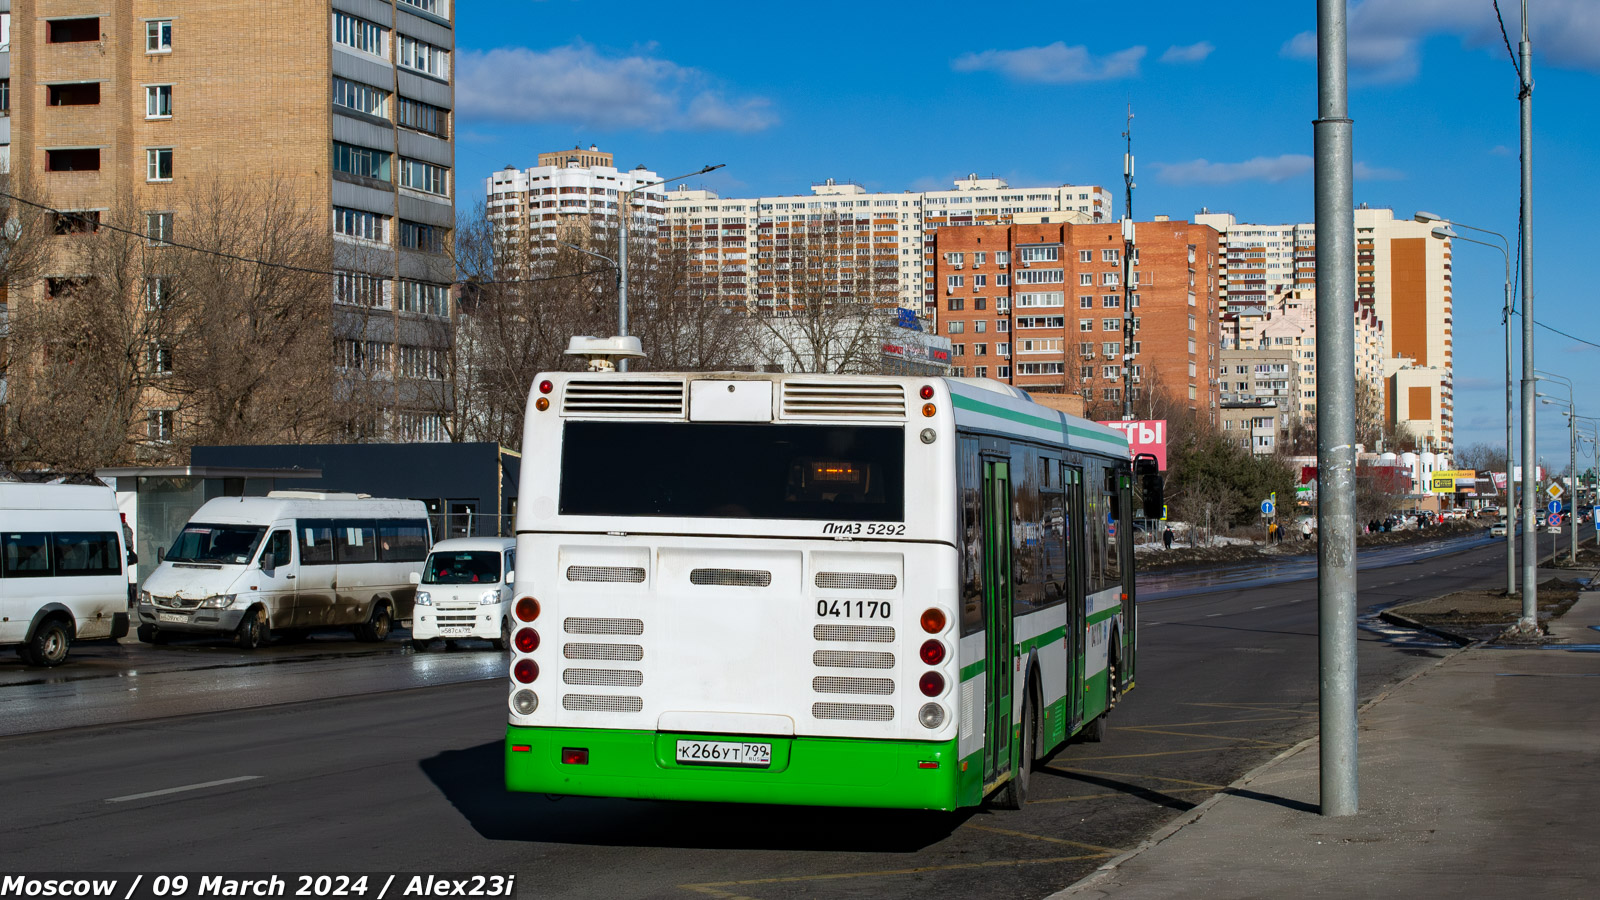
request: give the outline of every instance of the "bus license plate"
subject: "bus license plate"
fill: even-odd
[[[759,743],[679,740],[676,746],[676,758],[679,763],[695,765],[711,765],[753,767],[769,767],[771,763],[771,744]]]
[[[188,616],[182,614],[166,613],[159,613],[157,617],[160,622],[184,623],[188,621]]]

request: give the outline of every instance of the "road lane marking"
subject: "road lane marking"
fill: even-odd
[[[1099,794],[1079,795],[1057,798],[1028,799],[1028,804],[1062,803],[1082,800],[1122,798],[1129,796],[1125,791]],[[1209,788],[1177,788],[1175,789],[1161,789],[1160,794],[1174,795],[1186,793],[1217,793]]]
[[[1118,855],[1125,851],[1075,841],[1024,832],[974,824],[970,822],[962,824],[967,829],[1064,845],[1085,849],[1106,855]]]
[[[1220,746],[1196,749],[1176,750],[1144,753],[1098,756],[1074,757],[1069,760],[1062,760],[1066,762],[1096,761],[1109,760],[1146,758],[1175,755],[1183,755],[1229,751],[1237,749],[1231,746]]]
[[[119,803],[196,790],[259,779],[264,776],[248,775],[182,786],[105,799],[106,803]]]
[[[1223,790],[1225,786],[1190,780],[1139,773],[1114,772],[1056,765],[1051,763],[1050,767],[1068,774],[1081,774],[1132,779],[1144,779],[1190,785],[1198,789],[1218,791]]]
[[[1130,726],[1117,726],[1119,730],[1162,735],[1190,737],[1237,742],[1246,742],[1268,748],[1285,748],[1292,745],[1241,737],[1235,737],[1158,729],[1154,727]]]
[[[1291,721],[1306,718],[1302,715],[1284,715],[1280,716],[1257,717],[1227,720],[1209,720],[1174,723],[1153,723],[1142,725],[1131,725],[1113,726],[1118,729],[1169,728],[1187,727],[1270,721]]]

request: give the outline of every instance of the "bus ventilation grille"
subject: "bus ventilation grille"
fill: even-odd
[[[771,572],[756,570],[698,568],[691,570],[690,577],[691,583],[697,585],[711,585],[761,587],[768,587],[772,582]]]
[[[815,676],[812,683],[814,692],[823,693],[889,695],[895,692],[895,684],[892,679],[827,676]]]
[[[572,685],[593,685],[631,687],[638,687],[642,685],[642,672],[634,670],[593,669],[579,669],[570,668],[563,670],[563,682]]]
[[[645,581],[647,571],[642,567],[606,566],[588,566],[574,565],[568,567],[566,571],[567,580],[574,582],[606,582],[641,583]]]
[[[588,417],[641,417],[682,418],[685,412],[684,383],[683,379],[576,379],[568,382],[562,396],[562,415]]]
[[[563,623],[565,632],[571,634],[601,634],[642,635],[645,623],[637,619],[624,619],[577,617],[567,617]]]
[[[850,668],[889,669],[894,668],[894,654],[888,652],[829,650],[818,650],[813,652],[813,664],[819,667]]]
[[[892,574],[870,573],[819,572],[815,575],[814,582],[816,587],[824,589],[853,590],[894,590],[897,585],[897,576]]]
[[[814,625],[814,638],[819,641],[892,643],[895,639],[895,628],[888,626],[874,626],[827,624]]]
[[[563,647],[563,655],[568,659],[638,661],[643,658],[643,647],[639,645],[599,643],[566,643]]]
[[[895,709],[890,705],[838,703],[819,702],[813,704],[812,711],[814,718],[821,719],[868,721],[892,721]]]
[[[801,380],[787,380],[782,383],[781,408],[783,417],[838,416],[897,418],[902,419],[906,417],[906,402],[903,386],[893,383],[865,383],[809,382]]]
[[[570,711],[599,711],[636,713],[642,710],[642,698],[627,696],[613,696],[578,694],[569,694],[562,697],[563,708]]]

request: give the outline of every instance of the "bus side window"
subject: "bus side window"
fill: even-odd
[[[262,556],[263,569],[276,569],[290,565],[292,561],[292,537],[289,531],[280,529],[272,532]]]
[[[0,573],[5,577],[48,577],[52,574],[49,553],[49,534],[40,532],[9,532],[0,537],[3,550],[0,554]]]
[[[1121,520],[1122,498],[1120,470],[1108,467],[1104,472],[1104,514],[1101,524],[1105,538],[1103,545],[1104,574],[1103,589],[1120,585],[1121,573],[1120,530],[1129,524]]]
[[[960,441],[958,465],[958,485],[961,521],[960,548],[961,607],[960,614],[962,636],[980,633],[984,627],[983,575],[983,532],[981,502],[981,463],[978,439],[962,437]]]
[[[334,530],[337,561],[344,564],[373,562],[377,560],[376,530],[373,521],[341,520],[336,522]]]
[[[425,559],[429,548],[428,535],[428,523],[424,520],[381,520],[377,523],[381,560],[389,562],[418,562]]]
[[[310,565],[331,564],[333,560],[333,524],[331,520],[307,520],[298,520],[297,527],[300,543],[301,565]]]

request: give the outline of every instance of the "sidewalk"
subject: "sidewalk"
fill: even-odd
[[[1165,828],[1144,845],[1055,896],[1059,898],[1142,898],[1435,897],[1590,898],[1600,883],[1600,629],[1600,592],[1590,592],[1550,626],[1552,635],[1571,647],[1516,650],[1477,647],[1461,651],[1397,686],[1360,713],[1358,815],[1328,819],[1317,814],[1319,765],[1316,740],[1295,747]]]

